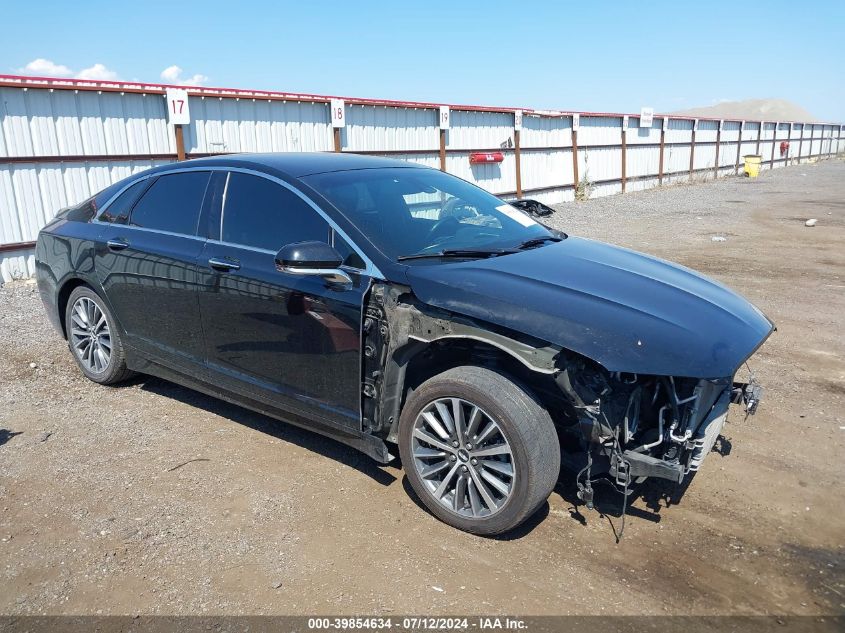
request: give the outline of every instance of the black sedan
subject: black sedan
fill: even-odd
[[[737,370],[771,333],[774,325],[753,305],[723,286],[689,270],[642,254],[550,230],[513,206],[464,181],[436,170],[396,161],[344,154],[270,154],[226,156],[171,164],[131,176],[57,216],[39,234],[36,259],[39,290],[50,319],[65,338],[83,374],[99,384],[114,384],[138,372],[165,378],[340,440],[386,464],[396,446],[412,487],[434,515],[456,527],[480,534],[497,534],[517,526],[543,504],[558,480],[562,460],[581,466],[577,479],[582,498],[589,504],[595,477],[605,477],[626,494],[630,485],[652,476],[680,482],[697,470],[719,435],[732,401],[755,409],[760,388],[733,382]]]

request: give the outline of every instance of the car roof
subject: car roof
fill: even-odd
[[[425,168],[424,166],[403,161],[374,156],[350,153],[322,152],[288,152],[284,153],[257,153],[229,154],[206,157],[167,165],[168,168],[208,165],[213,166],[226,166],[250,168],[263,168],[269,171],[275,171],[294,178],[320,173],[364,169],[399,167],[404,168]]]

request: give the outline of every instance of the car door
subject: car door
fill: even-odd
[[[305,196],[286,183],[251,173],[230,171],[219,215],[211,214],[209,237],[200,260],[200,307],[206,346],[207,364],[214,380],[231,390],[261,402],[266,406],[337,427],[360,429],[360,354],[363,299],[371,279],[361,269],[347,268],[353,284],[344,287],[330,286],[321,277],[296,275],[276,270],[275,255],[286,244],[310,240],[333,242],[334,230],[327,220]],[[364,263],[349,245],[337,243],[339,252],[347,251],[349,264]]]
[[[187,171],[153,177],[128,189],[126,194],[135,194],[138,201],[121,197],[104,210],[99,219],[105,225],[101,233],[95,261],[96,272],[117,319],[125,331],[127,344],[151,360],[183,372],[202,373],[204,362],[204,343],[201,332],[197,287],[197,260],[206,239],[197,235],[198,223],[211,171]]]

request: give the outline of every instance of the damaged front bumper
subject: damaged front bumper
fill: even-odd
[[[664,441],[674,442],[687,457],[685,461],[656,457],[640,450],[626,449],[622,451],[611,451],[609,473],[615,480],[618,485],[623,486],[632,481],[653,477],[665,479],[680,483],[688,473],[697,471],[706,457],[712,450],[727,420],[729,404],[740,404],[744,406],[746,415],[755,415],[762,395],[762,387],[752,380],[748,383],[733,383],[732,387],[724,389],[710,411],[696,429],[695,434],[688,437],[670,432],[665,434]]]
[[[698,470],[715,445],[726,422],[731,403],[744,405],[746,415],[754,415],[762,396],[762,389],[753,377],[746,383],[734,382],[730,379],[700,379],[615,373],[579,366],[564,368],[556,382],[574,404],[583,448],[590,456],[590,470],[604,472],[622,489],[652,476],[680,483],[690,473]]]

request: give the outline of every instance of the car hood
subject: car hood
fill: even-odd
[[[729,377],[762,344],[774,328],[772,322],[747,300],[720,284],[684,267],[623,248],[581,238],[570,237],[558,243],[514,254],[481,260],[408,266],[407,275],[413,292],[422,302],[545,340],[595,360],[609,370],[648,374],[714,378]]]

